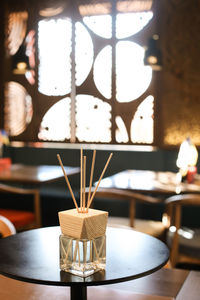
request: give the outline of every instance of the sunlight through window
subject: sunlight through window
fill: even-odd
[[[39,58],[39,91],[46,95],[53,95],[55,96],[68,94],[71,90],[71,61],[70,57],[71,51],[71,23],[70,19],[60,19],[56,20],[50,19],[52,20],[44,20],[39,22],[38,29]]]
[[[77,103],[77,112],[76,116],[77,130],[77,137],[80,142],[102,142],[107,143],[111,141],[111,106],[105,102],[95,97],[88,95],[77,95],[76,99]]]
[[[153,13],[151,11],[149,12],[131,13],[117,14],[116,23],[116,37],[119,39],[125,38],[135,34],[143,29],[149,22],[152,18],[153,17]]]
[[[108,39],[110,39],[112,36],[112,17],[109,15],[104,15],[100,16],[96,16],[84,17],[83,20],[84,22],[93,32],[101,37]]]
[[[101,50],[98,55],[94,63],[94,81],[96,85],[97,88],[100,92],[105,98],[110,99],[111,97],[111,68],[112,54],[112,50],[111,46],[107,46]],[[103,73],[103,77],[102,75]]]
[[[151,144],[153,141],[153,108],[154,100],[153,96],[148,96],[139,106],[132,121],[131,128],[131,138],[132,142],[145,143]]]
[[[55,104],[49,109],[45,115],[42,120],[38,137],[40,140],[51,141],[63,141],[70,138],[70,111],[71,99],[67,97],[61,100]]]
[[[132,42],[127,41],[117,42],[117,47],[116,51],[117,55],[116,62],[116,80],[117,92],[116,97],[119,102],[129,102],[136,99],[144,93],[148,87],[151,81],[152,77],[152,69],[148,66],[144,66],[143,60],[144,56],[144,48]]]

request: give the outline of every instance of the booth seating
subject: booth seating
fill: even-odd
[[[11,221],[15,227],[17,231],[20,231],[29,229],[38,228],[41,226],[40,205],[40,199],[39,190],[35,189],[28,189],[11,186],[7,184],[0,184],[0,191],[1,195],[0,206],[0,214]],[[2,202],[3,204],[4,200],[3,197],[7,194],[15,196],[16,194],[21,195],[21,197],[27,196],[31,196],[30,202],[31,201],[33,201],[33,209],[32,211],[13,209],[9,207],[10,208],[1,208],[1,204]],[[20,202],[19,198],[15,199],[15,200]]]

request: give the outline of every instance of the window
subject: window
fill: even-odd
[[[144,64],[144,34],[146,26],[153,19],[152,6],[152,1],[129,0],[127,1],[91,1],[86,5],[83,1],[74,10],[74,18],[69,13],[69,2],[59,2],[47,7],[42,4],[36,17],[37,23],[37,28],[32,27],[28,28],[28,12],[10,13],[8,32],[9,47],[11,58],[15,57],[22,43],[26,48],[25,54],[28,58],[28,69],[20,74],[10,75],[11,79],[6,86],[6,100],[9,104],[6,109],[5,127],[14,140],[39,141],[53,141],[89,143],[140,144],[152,144],[154,140],[154,124],[153,120],[154,108],[154,96],[150,88],[152,79],[152,69]],[[16,39],[18,43],[12,51],[12,41]],[[17,92],[17,101],[14,105],[14,96]],[[12,32],[18,23],[18,31]],[[15,105],[20,108],[16,114]],[[16,38],[23,34],[23,39]]]

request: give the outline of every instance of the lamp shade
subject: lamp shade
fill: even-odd
[[[14,74],[25,74],[26,72],[29,68],[29,60],[27,55],[26,54],[26,47],[23,43],[19,48],[17,52],[12,58],[12,69]]]
[[[162,66],[162,63],[161,52],[158,45],[159,36],[158,35],[154,35],[149,39],[147,49],[145,50],[144,59],[144,65],[146,65],[151,66],[153,70],[157,70],[155,71],[161,70]]]
[[[180,146],[180,147],[176,164],[178,165],[176,166],[180,169],[183,176],[187,174],[188,168],[188,167],[195,166],[196,166],[198,158],[198,152],[195,146],[191,141],[190,138],[186,138],[188,139],[184,140]]]

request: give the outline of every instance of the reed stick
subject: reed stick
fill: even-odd
[[[80,268],[80,255],[79,242],[77,240],[78,244],[78,264]]]
[[[75,250],[74,251],[73,258],[73,262],[76,262],[77,253],[78,249],[78,240],[76,240]]]
[[[103,170],[100,177],[95,189],[92,195],[88,204],[87,205],[87,209],[89,208],[94,198],[96,192],[98,188],[102,178],[105,172],[110,161],[112,157],[113,153],[112,152],[109,156],[109,157]]]
[[[92,240],[90,240],[90,261],[92,261],[92,246],[94,241]]]
[[[105,236],[103,236],[100,247],[99,246],[99,251],[97,251],[95,240],[92,241],[93,243],[94,248],[96,256],[98,261],[101,259],[99,258],[103,256],[103,248],[105,241]]]
[[[83,150],[81,147],[80,154],[80,166],[81,170],[80,171],[80,209],[82,213],[82,200],[83,200],[82,198],[83,194],[82,190],[83,182]]]
[[[87,241],[84,241],[83,244],[83,263],[85,264],[87,260]]]
[[[70,241],[68,245],[67,252],[64,254],[66,255],[65,258],[65,264],[67,262],[70,250],[71,250],[72,240],[71,238]],[[63,248],[64,248],[64,247],[63,246]]]
[[[93,239],[93,244],[96,256],[96,260],[99,261],[99,256],[96,246],[95,241]]]
[[[85,193],[86,179],[86,156],[84,156],[83,163],[83,212],[85,212],[85,202],[86,204],[85,199]]]
[[[65,178],[67,184],[72,197],[73,201],[78,212],[79,212],[79,209],[75,198],[70,184],[69,180],[65,171],[64,168],[62,161],[59,154],[57,154],[57,157],[59,161],[61,167]]]
[[[91,192],[93,177],[94,169],[96,154],[96,149],[95,151],[94,149],[93,154],[91,169],[90,178],[89,189],[87,203],[88,204],[90,200]],[[88,212],[88,207],[87,210]]]

